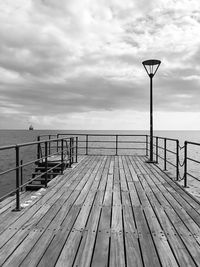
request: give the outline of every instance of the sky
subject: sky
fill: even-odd
[[[144,130],[149,129],[149,78],[142,65],[142,61],[149,59],[161,59],[161,64],[153,80],[154,130],[200,130],[200,0],[194,0],[88,0],[0,0],[0,129],[27,129],[31,123],[35,129],[75,129],[86,130],[90,129],[111,130]]]

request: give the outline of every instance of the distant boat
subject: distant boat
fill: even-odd
[[[33,126],[31,124],[29,127],[29,130],[34,130]]]

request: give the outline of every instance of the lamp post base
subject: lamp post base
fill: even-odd
[[[150,163],[157,164],[159,162],[152,160],[148,160],[144,162],[149,164]]]

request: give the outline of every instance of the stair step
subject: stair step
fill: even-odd
[[[50,172],[46,174],[48,175],[46,176],[51,176],[49,175],[53,176],[51,175],[56,176],[61,174],[61,172]],[[42,178],[43,177],[45,176],[45,172],[44,174],[39,172],[34,172],[33,171],[32,176],[38,176],[42,174]]]
[[[40,189],[41,188],[45,188],[45,185],[41,184],[28,184],[26,187],[26,191],[35,191]]]
[[[39,166],[41,167],[36,167],[35,170],[44,171],[46,170],[45,166]],[[61,170],[61,166],[57,166],[59,167],[54,168],[54,170],[58,170],[57,169]],[[48,165],[47,170],[52,168],[53,167],[49,167]]]
[[[43,178],[38,178],[36,179],[32,182],[37,182],[37,181],[41,182],[45,182],[45,179]],[[48,182],[52,180],[51,178],[48,178],[47,181]]]
[[[61,162],[59,161],[55,162],[51,161],[53,162],[49,161],[48,162],[48,166],[51,166],[52,167],[59,164],[60,163],[61,165]],[[39,167],[44,167],[45,166],[45,162],[35,162],[35,164]]]

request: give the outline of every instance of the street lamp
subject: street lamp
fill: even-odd
[[[146,162],[151,163],[155,163],[155,161],[153,159],[153,95],[152,91],[153,83],[153,78],[157,71],[161,63],[161,61],[159,60],[152,59],[144,61],[142,63],[147,73],[150,78],[150,157],[148,161]]]

